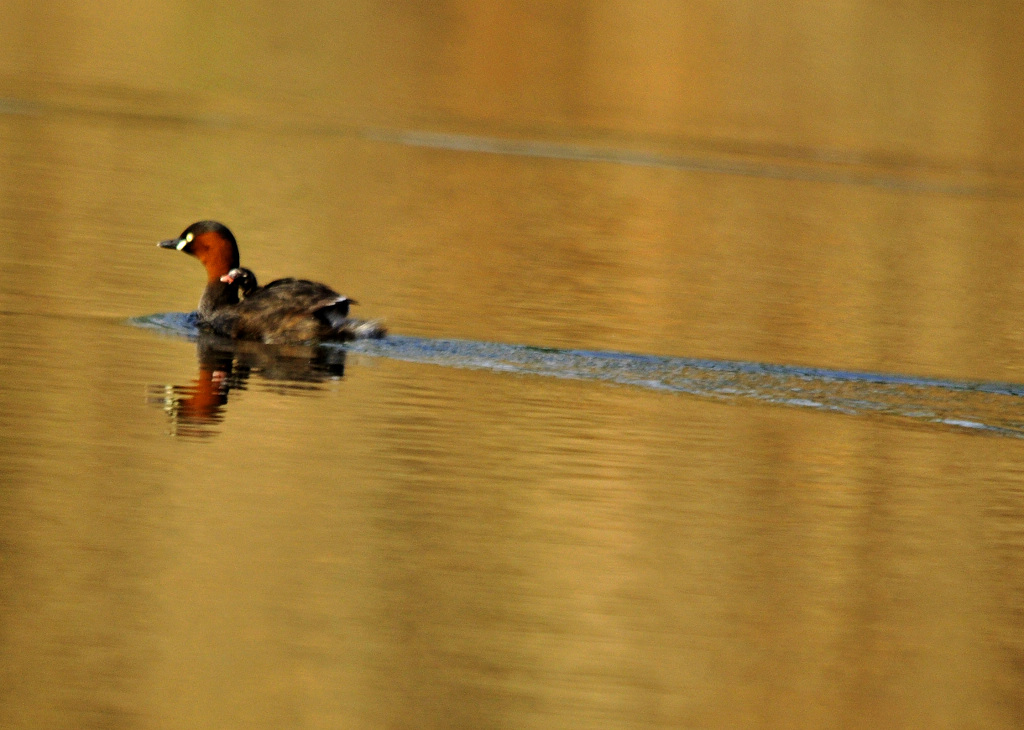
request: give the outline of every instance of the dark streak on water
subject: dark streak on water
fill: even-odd
[[[458,340],[443,340],[393,335],[384,339],[323,346],[339,347],[368,356],[449,367],[584,380],[597,380],[635,387],[700,396],[728,402],[748,400],[855,415],[876,414],[997,435],[1024,438],[1024,385],[935,379],[746,362],[643,355],[604,351],[548,349],[528,346]],[[166,313],[131,319],[130,324],[192,339],[196,334],[194,314]]]
[[[538,139],[497,137],[434,131],[360,127],[329,120],[285,123],[241,115],[191,115],[144,108],[124,108],[99,101],[91,106],[5,97],[0,97],[0,115],[81,115],[220,128],[257,129],[287,133],[362,138],[392,144],[485,154],[609,163],[761,178],[866,186],[908,192],[956,196],[1021,197],[1022,171],[1010,170],[994,176],[977,170],[933,164],[925,160],[879,163],[825,149],[776,150],[774,154],[741,145],[730,152],[707,150],[689,155]]]
[[[991,196],[1011,194],[1008,188],[982,181],[965,181],[961,174],[945,175],[938,179],[921,178],[916,170],[909,175],[892,170],[884,170],[856,161],[838,161],[826,159],[833,155],[821,154],[817,160],[773,159],[738,159],[715,154],[684,155],[525,139],[512,139],[412,130],[364,130],[366,138],[413,146],[457,151],[590,162],[602,162],[769,179],[792,180],[866,186],[911,192],[961,196]]]

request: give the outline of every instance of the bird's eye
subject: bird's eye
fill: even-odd
[[[176,247],[179,251],[183,250],[186,246],[192,242],[194,238],[194,234],[188,231],[182,239],[180,239]]]

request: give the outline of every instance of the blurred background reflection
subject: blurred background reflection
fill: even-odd
[[[365,354],[281,353],[173,337],[125,324],[133,316],[192,310],[203,286],[198,264],[154,247],[202,217],[225,221],[260,278],[295,275],[328,281],[400,335],[874,372],[934,378],[1024,383],[1024,258],[1022,254],[1024,19],[1018,3],[838,2],[346,2],[209,4],[152,0],[130,5],[93,3],[0,5],[0,701],[3,728],[562,728],[1017,728],[1024,722],[1024,442],[916,421],[700,397],[595,381],[450,367]],[[1024,409],[1009,397],[998,417],[1020,428]]]

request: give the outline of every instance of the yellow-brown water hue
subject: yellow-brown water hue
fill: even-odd
[[[201,430],[177,434],[153,398],[202,378],[195,344],[124,325],[126,317],[194,307],[203,278],[196,262],[152,245],[205,216],[224,220],[238,235],[244,263],[266,278],[293,273],[329,281],[402,334],[1024,383],[1022,16],[1015,4],[855,3],[695,3],[371,3],[213,6],[189,3],[0,7],[0,727],[95,727],[1019,727],[1024,719],[1023,443],[929,426],[736,402],[728,404],[634,388],[349,356],[343,378],[313,382],[253,375]]]

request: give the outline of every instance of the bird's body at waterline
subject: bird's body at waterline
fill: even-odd
[[[159,242],[160,247],[178,250],[196,257],[206,268],[207,282],[197,310],[201,326],[218,334],[238,339],[258,340],[269,343],[305,343],[326,340],[346,340],[384,337],[386,330],[380,322],[348,319],[349,306],[355,301],[341,295],[326,285],[308,280],[291,278],[277,279],[260,288],[252,271],[239,267],[239,252],[234,236],[224,225],[214,221],[201,221],[191,225],[178,238]]]

